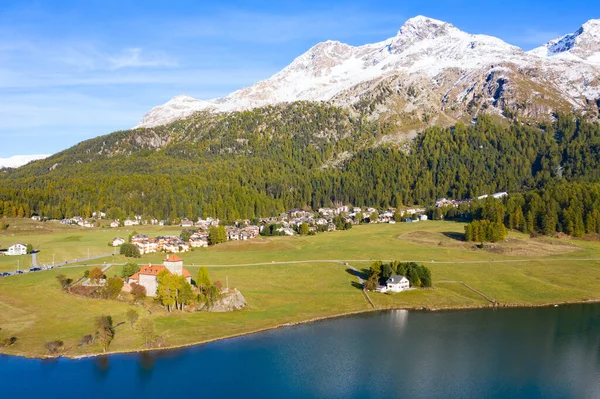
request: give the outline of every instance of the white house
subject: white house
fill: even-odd
[[[409,288],[410,286],[409,280],[406,277],[397,275],[393,275],[386,281],[386,285],[387,291],[397,292],[401,292]]]
[[[126,219],[124,222],[124,226],[128,227],[136,225],[140,225],[139,220],[135,219],[137,220]]]
[[[9,247],[7,253],[6,251],[6,255],[13,256],[22,255],[26,255],[27,253],[27,246],[23,244],[19,243],[16,244]]]
[[[120,226],[120,224],[118,220],[114,220],[116,221],[111,222],[110,227],[112,228],[116,228]]]
[[[424,214],[418,216],[419,220],[424,221],[428,220],[428,216]]]
[[[114,247],[116,247],[120,246],[125,243],[125,241],[124,239],[119,237],[115,237],[112,241],[111,245]]]

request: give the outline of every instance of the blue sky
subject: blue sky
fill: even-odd
[[[20,154],[54,153],[89,138],[134,126],[151,107],[161,104],[177,94],[186,94],[202,99],[217,97],[271,76],[318,42],[330,39],[357,45],[383,40],[394,35],[405,20],[416,15],[424,15],[449,22],[467,32],[493,35],[528,50],[557,36],[575,31],[584,21],[600,17],[600,1],[479,1],[313,1],[215,1],[41,0],[2,0],[0,4],[0,158]]]

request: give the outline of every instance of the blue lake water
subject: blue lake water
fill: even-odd
[[[358,315],[291,327],[185,349],[75,360],[62,359],[46,361],[0,356],[0,398],[22,397],[135,398],[234,397],[357,398],[600,398],[600,305],[574,305],[555,308],[419,312],[393,311]]]

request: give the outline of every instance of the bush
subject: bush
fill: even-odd
[[[62,289],[64,289],[69,286],[72,282],[72,279],[68,278],[63,274],[60,274],[55,277],[61,286]]]
[[[125,256],[129,258],[140,258],[141,256],[139,249],[135,244],[125,243],[121,245],[120,250],[120,254]]]
[[[94,342],[94,338],[93,336],[88,334],[88,335],[83,336],[81,340],[81,345],[86,345],[90,344]]]
[[[17,341],[17,337],[13,336],[14,337],[6,338],[0,340],[0,347],[8,347],[12,345]]]
[[[140,301],[146,298],[147,293],[145,287],[136,283],[132,283],[131,286],[131,293],[133,296],[135,301]]]
[[[44,347],[49,353],[53,354],[57,352],[63,348],[64,344],[64,342],[60,340],[56,340],[48,342],[47,342]]]

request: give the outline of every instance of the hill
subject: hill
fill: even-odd
[[[356,116],[350,110],[323,103],[297,102],[224,114],[201,113],[169,125],[123,131],[89,140],[53,156],[13,170],[5,170],[0,178],[0,215],[11,217],[37,214],[54,218],[77,215],[88,216],[95,210],[105,210],[110,218],[121,218],[135,214],[162,219],[211,215],[226,220],[274,215],[291,208],[309,206],[314,209],[336,203],[383,207],[405,204],[430,204],[439,197],[466,198],[497,191],[523,191],[561,182],[600,182],[600,127],[588,118],[559,115],[555,123],[525,124],[517,119],[509,122],[482,115],[475,124],[428,128],[413,139],[392,134],[393,126],[383,121],[373,121],[363,115]]]

